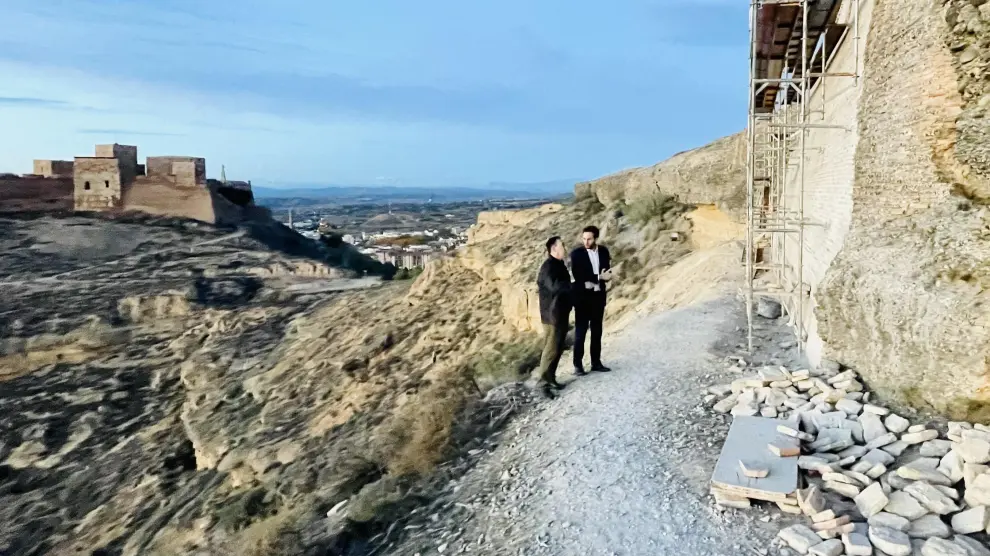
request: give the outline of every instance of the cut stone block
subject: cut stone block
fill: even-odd
[[[915,482],[905,487],[904,492],[913,497],[931,512],[940,515],[944,515],[961,510],[953,500],[931,485],[923,482]]]
[[[809,549],[808,554],[811,556],[841,556],[845,550],[841,540],[837,539],[831,539],[814,546]]]
[[[800,524],[796,524],[781,530],[778,535],[781,540],[791,548],[797,551],[801,554],[807,554],[811,547],[821,543],[821,539],[809,527]]]
[[[845,549],[845,553],[849,556],[873,556],[873,547],[869,539],[865,536],[855,533],[843,535],[842,540]]]
[[[751,507],[751,501],[747,498],[733,495],[725,493],[716,489],[711,490],[717,504],[723,507],[731,508],[744,509]]]
[[[713,411],[723,414],[727,413],[733,409],[736,405],[737,401],[735,396],[729,396],[716,403],[713,407]]]
[[[984,464],[990,462],[990,443],[980,438],[970,437],[964,437],[962,441],[955,448],[960,454],[965,463]]]
[[[976,533],[987,530],[990,520],[990,511],[987,506],[977,506],[954,515],[951,520],[952,529],[957,533],[964,534],[969,534]]]
[[[815,514],[810,517],[813,523],[819,523],[827,521],[834,519],[836,515],[834,511],[830,509],[827,509],[823,511]]]
[[[735,405],[730,411],[730,414],[734,417],[744,417],[753,416],[759,413],[759,409],[755,405],[745,404]]]
[[[862,410],[862,404],[858,402],[844,398],[836,401],[836,409],[845,412],[846,414],[854,416],[859,414]]]
[[[890,414],[890,410],[886,408],[872,404],[865,404],[863,408],[865,412],[871,413],[881,417]]]
[[[824,481],[824,489],[841,494],[842,495],[849,498],[854,498],[861,493],[860,488],[852,484],[829,481]]]
[[[937,489],[951,499],[958,502],[961,499],[960,494],[955,488],[939,485],[932,485]]]
[[[871,516],[868,520],[868,524],[871,526],[880,526],[889,528],[904,532],[909,530],[911,523],[908,519],[888,512],[881,512]]]
[[[909,421],[891,412],[884,420],[885,427],[890,431],[894,433],[901,433],[907,430],[910,425]]]
[[[746,477],[755,478],[766,478],[769,474],[769,470],[767,466],[755,461],[740,460],[739,463],[741,470]]]
[[[990,473],[984,473],[977,476],[966,488],[964,499],[968,505],[972,507],[984,505],[990,505]]]
[[[847,523],[830,529],[828,529],[817,531],[819,537],[825,540],[837,538],[843,535],[855,532],[855,523]]]
[[[845,515],[843,516],[839,516],[826,521],[815,523],[812,525],[812,529],[816,531],[823,531],[840,527],[849,523],[851,520],[849,516]]]
[[[880,483],[874,483],[864,489],[854,498],[856,505],[862,515],[867,519],[883,510],[888,503],[889,499],[884,492]]]
[[[807,488],[797,490],[797,495],[798,503],[803,512],[809,517],[825,511],[826,502],[821,490],[817,485],[812,485]]]
[[[803,441],[810,442],[815,440],[815,436],[805,433],[784,425],[777,425],[776,431],[786,436],[796,438]]]
[[[973,538],[963,535],[956,535],[952,540],[958,545],[964,547],[968,552],[968,556],[990,556],[990,548]]]
[[[908,433],[918,433],[927,430],[927,426],[922,424],[917,424],[919,425],[914,425],[910,426],[907,430]]]
[[[932,537],[947,538],[951,536],[951,531],[948,525],[942,521],[940,517],[933,514],[927,514],[911,523],[908,533],[910,537],[927,539]]]
[[[921,445],[920,452],[921,455],[927,457],[936,457],[940,458],[946,456],[953,447],[953,442],[946,440],[936,439],[925,442]]]
[[[775,502],[777,506],[782,512],[790,514],[799,515],[802,513],[799,507],[795,505],[789,504],[784,503],[780,501]]]
[[[941,459],[937,469],[952,480],[953,484],[957,483],[964,478],[964,461],[959,453],[953,449],[946,454]]]
[[[773,407],[764,406],[760,410],[760,416],[768,418],[776,418],[778,415],[778,411]]]
[[[927,429],[917,432],[912,432],[901,435],[901,440],[911,445],[918,444],[936,439],[937,439],[939,434],[937,430]]]
[[[864,446],[854,446],[841,451],[838,454],[838,456],[843,459],[850,457],[860,458],[869,451]]]
[[[882,450],[895,457],[902,455],[911,445],[901,440],[899,440],[881,448]]]
[[[870,450],[874,450],[893,443],[897,441],[897,436],[893,433],[888,433],[884,435],[874,439],[866,444],[866,448]]]
[[[841,472],[848,477],[856,481],[859,485],[863,487],[867,487],[871,485],[874,481],[868,476],[864,474],[849,470]]]
[[[893,492],[888,495],[889,501],[885,507],[884,511],[903,517],[909,520],[915,520],[925,515],[929,512],[919,501],[909,494],[903,491],[898,490]]]
[[[889,432],[884,425],[880,416],[871,412],[865,412],[860,416],[859,420],[864,430],[864,442],[870,442],[880,437],[885,435]]]
[[[831,471],[832,469],[828,461],[822,458],[814,456],[801,456],[797,458],[797,465],[800,469],[812,471],[825,472]]]
[[[963,472],[964,484],[966,488],[970,488],[972,484],[978,476],[985,473],[990,470],[990,466],[982,464],[973,464],[965,463],[963,466]]]
[[[867,476],[873,479],[877,479],[886,473],[887,469],[885,465],[878,463],[873,466],[870,470],[865,472]]]
[[[861,461],[867,461],[873,464],[879,463],[888,466],[895,462],[895,457],[879,449],[871,449],[868,453],[861,458]]]
[[[969,556],[968,550],[961,545],[951,541],[939,538],[930,538],[922,545],[921,556]]]
[[[869,529],[869,539],[876,548],[891,556],[910,556],[912,551],[910,537],[906,533],[892,529],[880,526],[871,526]]]
[[[792,457],[799,456],[801,452],[800,448],[796,446],[783,444],[771,443],[767,445],[771,453],[778,457]]]
[[[940,472],[932,470],[918,468],[907,466],[902,466],[897,470],[897,474],[902,477],[914,481],[924,481],[936,485],[951,486],[953,483],[951,479]]]
[[[905,466],[917,469],[930,470],[936,470],[940,462],[939,458],[927,457],[918,457],[907,463]]]

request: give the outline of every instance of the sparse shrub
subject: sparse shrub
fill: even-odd
[[[641,226],[657,218],[664,218],[668,212],[679,207],[680,203],[675,198],[657,193],[655,193],[645,198],[640,199],[628,205],[624,213],[634,223]]]
[[[489,352],[478,358],[472,365],[475,382],[483,390],[487,390],[501,384],[520,380],[539,365],[542,349],[542,336],[535,334],[513,343],[501,343],[497,345]]]
[[[216,513],[216,517],[220,525],[225,529],[232,532],[240,530],[256,520],[271,515],[275,510],[272,496],[263,488],[259,487],[239,493],[227,499]]]

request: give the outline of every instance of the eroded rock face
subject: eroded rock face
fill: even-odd
[[[629,169],[597,180],[576,184],[575,193],[578,199],[594,198],[608,207],[636,201],[657,194],[676,197],[679,202],[687,204],[712,204],[738,222],[745,222],[745,179],[746,145],[745,134],[740,133],[719,139],[703,147],[677,154],[665,161],[651,167]]]
[[[856,368],[879,394],[918,406],[933,408],[954,418],[983,422],[990,420],[990,377],[986,362],[990,353],[990,314],[986,306],[986,293],[990,280],[990,245],[986,209],[973,191],[981,189],[978,169],[984,162],[981,154],[964,146],[974,144],[973,126],[986,130],[986,119],[957,121],[963,109],[978,103],[974,86],[984,82],[960,73],[980,64],[985,32],[976,9],[964,2],[951,2],[946,6],[967,7],[953,15],[921,0],[875,4],[868,42],[860,102],[852,222],[844,244],[816,294],[818,331],[826,345],[825,356]],[[960,41],[980,45],[976,59],[950,44]],[[971,138],[963,142],[960,133]]]

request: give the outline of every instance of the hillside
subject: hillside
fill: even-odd
[[[222,230],[180,222],[118,222],[85,219],[2,221],[3,281],[8,295],[1,301],[4,374],[0,375],[0,517],[5,523],[0,552],[29,555],[73,553],[136,554],[358,554],[374,534],[429,493],[421,480],[440,462],[483,441],[525,398],[501,385],[526,378],[539,354],[534,280],[546,236],[557,234],[574,239],[583,225],[598,224],[619,265],[610,304],[611,326],[622,326],[622,315],[691,297],[695,271],[714,277],[736,262],[734,256],[709,257],[705,249],[738,234],[739,226],[715,208],[743,183],[713,185],[711,198],[704,197],[704,180],[728,175],[701,149],[706,162],[693,168],[691,202],[708,205],[696,209],[662,190],[623,201],[612,196],[618,188],[610,179],[582,185],[578,201],[519,212],[482,214],[464,253],[431,265],[413,285],[352,279],[349,273],[312,260],[313,253],[285,253],[287,246],[257,241],[272,235],[250,230]],[[688,152],[674,159],[679,168],[693,160]],[[652,170],[661,177],[669,170],[661,164]]]

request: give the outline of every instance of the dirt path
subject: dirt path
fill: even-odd
[[[569,384],[559,399],[546,403],[514,424],[496,449],[455,485],[450,510],[434,519],[444,525],[439,535],[425,533],[388,554],[434,554],[619,555],[735,556],[765,554],[779,527],[777,511],[718,512],[707,495],[707,484],[727,429],[727,422],[701,406],[702,390],[729,377],[724,354],[734,353],[744,322],[739,301],[728,295],[711,302],[641,318],[605,340],[604,356],[615,372],[575,379],[568,372],[563,375]]]

